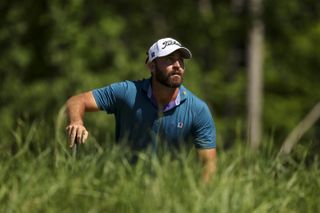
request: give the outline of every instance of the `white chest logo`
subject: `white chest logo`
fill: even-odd
[[[177,128],[178,127],[179,128],[183,128],[183,123],[182,122],[178,122]]]

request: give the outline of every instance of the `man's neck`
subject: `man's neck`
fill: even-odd
[[[179,88],[171,88],[164,85],[160,83],[153,79],[152,80],[152,93],[156,100],[158,105],[161,107],[162,107],[169,103],[170,102],[175,100],[178,95],[179,91]]]

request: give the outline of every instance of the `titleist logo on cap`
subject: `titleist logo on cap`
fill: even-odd
[[[182,58],[185,59],[190,59],[192,56],[191,52],[187,48],[182,46],[181,43],[176,40],[172,38],[162,38],[164,39],[160,39],[152,45],[147,53],[146,63],[153,61],[155,58],[167,56],[175,51],[179,50],[180,53]]]
[[[164,49],[168,46],[173,45],[177,45],[181,47],[182,46],[178,41],[172,40],[168,40],[166,41],[165,41],[161,44],[163,45],[162,49]]]

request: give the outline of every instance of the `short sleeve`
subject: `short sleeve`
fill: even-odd
[[[124,97],[126,93],[128,87],[127,82],[121,82],[119,83],[114,83],[110,85],[98,89],[94,89],[92,92],[99,109],[106,111],[108,113],[114,113],[117,108],[121,103],[122,97]]]
[[[199,149],[203,149],[216,148],[216,131],[213,119],[209,109],[207,105],[203,104],[200,108],[199,112],[195,115],[194,120],[193,129],[194,141],[195,147]]]

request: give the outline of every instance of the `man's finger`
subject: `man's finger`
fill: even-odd
[[[74,126],[70,125],[68,127],[67,125],[66,131],[67,129],[68,138],[69,146],[70,148],[74,146],[74,136],[71,134],[73,134]]]
[[[82,132],[84,131],[83,128],[77,128],[76,135],[76,142],[78,143],[82,143]]]
[[[74,147],[73,146],[75,142],[77,131],[77,129],[76,128],[72,128],[70,133],[69,136],[70,147]]]
[[[69,141],[69,146],[71,149],[74,145],[74,141]]]
[[[88,131],[85,130],[83,133],[82,139],[82,143],[85,143],[88,137]]]
[[[73,129],[74,127],[75,126],[70,126],[70,125],[66,128],[68,136],[70,137]]]

